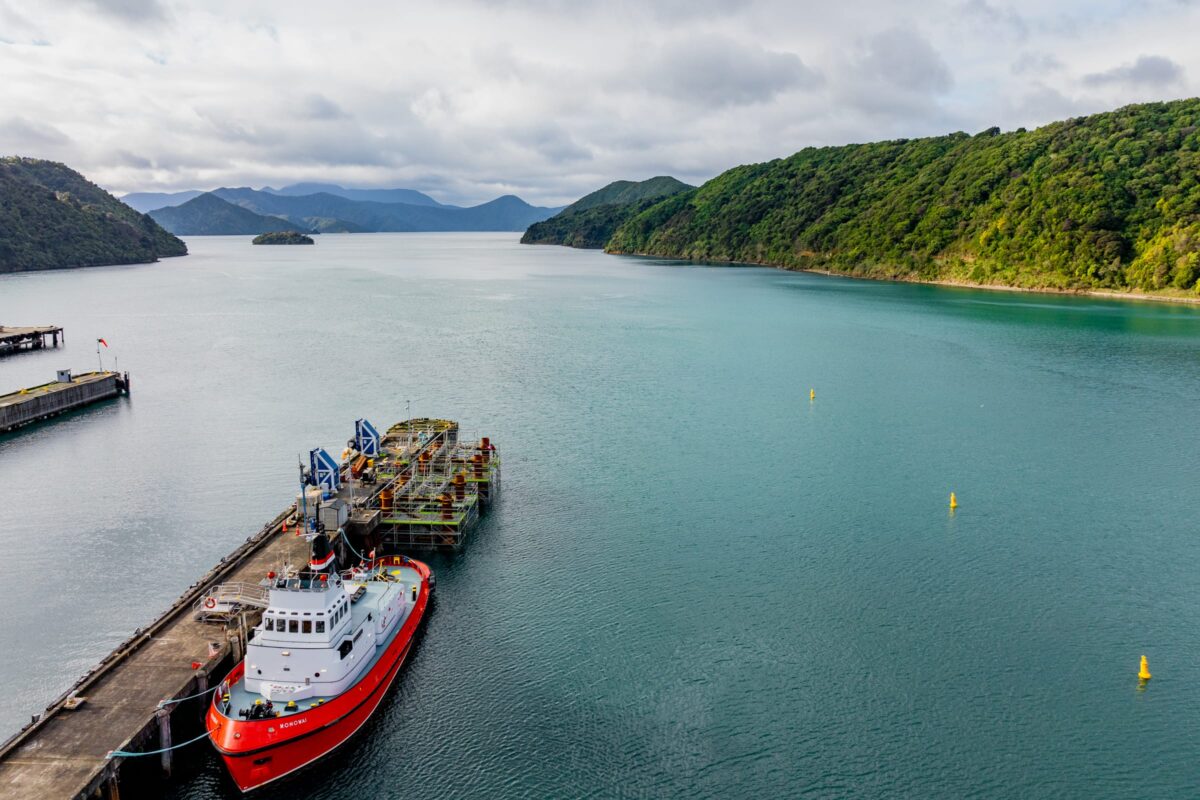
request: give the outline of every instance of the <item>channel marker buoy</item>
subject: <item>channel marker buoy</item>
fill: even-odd
[[[950,496],[949,506],[952,510],[957,508],[958,506],[956,499],[955,493],[951,491]]]
[[[815,400],[815,389],[810,389],[810,401]]]
[[[1138,677],[1140,681],[1146,681],[1150,680],[1152,676],[1148,668],[1148,660],[1146,656],[1142,654],[1141,659]]]

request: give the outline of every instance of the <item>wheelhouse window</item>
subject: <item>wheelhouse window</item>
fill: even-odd
[[[325,620],[317,620],[315,624],[316,625],[315,632],[319,634],[321,633],[325,633]]]
[[[274,619],[271,617],[264,617],[264,631],[274,631]]]
[[[289,620],[289,625],[288,632],[293,633],[297,633],[299,629],[299,621],[295,619]]]
[[[302,621],[302,633],[308,634],[312,633],[312,621],[307,619]]]

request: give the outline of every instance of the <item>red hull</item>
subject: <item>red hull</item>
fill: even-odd
[[[263,720],[232,719],[219,711],[221,691],[215,693],[206,720],[210,739],[221,754],[234,781],[244,793],[281,778],[315,761],[341,745],[366,723],[383,699],[408,655],[414,637],[423,619],[429,597],[429,568],[421,562],[408,560],[406,564],[422,575],[421,589],[414,608],[378,662],[355,684],[339,696],[307,711]],[[243,678],[244,661],[236,666],[226,678],[225,685],[233,685]],[[385,557],[377,562],[386,565],[393,561]]]

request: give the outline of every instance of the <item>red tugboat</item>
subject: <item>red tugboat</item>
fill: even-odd
[[[432,575],[426,564],[397,555],[373,560],[345,574],[340,572],[326,536],[315,537],[308,567],[292,575],[271,576],[269,605],[247,646],[246,657],[218,687],[206,717],[208,735],[243,793],[275,781],[326,755],[354,735],[379,706],[405,660],[429,602]]]

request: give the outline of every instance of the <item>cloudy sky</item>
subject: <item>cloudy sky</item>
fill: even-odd
[[[508,192],[542,204],[563,204],[611,180],[669,174],[698,183],[733,165],[787,155],[805,146],[1026,126],[1138,102],[1200,95],[1200,3],[1189,0],[928,0],[922,3],[680,0],[570,2],[566,0],[372,0],[257,2],[249,0],[0,0],[0,153],[60,159],[116,193],[321,180],[356,186],[417,188],[447,202],[474,203]]]

